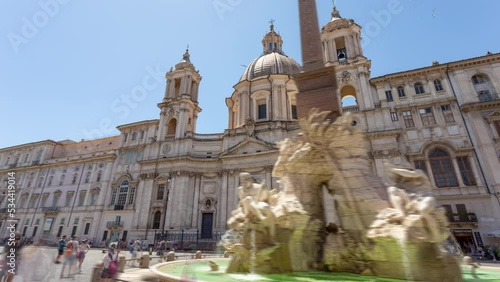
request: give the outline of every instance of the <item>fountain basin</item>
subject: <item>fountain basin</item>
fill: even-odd
[[[323,281],[358,281],[387,282],[406,281],[397,279],[383,278],[371,276],[365,276],[348,273],[316,272],[301,272],[285,274],[243,274],[225,273],[226,268],[229,263],[229,259],[218,258],[216,259],[206,259],[183,261],[177,261],[158,264],[151,267],[152,272],[163,281],[174,282],[182,281],[215,282],[228,282],[261,281],[265,282],[282,281],[292,282]],[[500,274],[499,269],[488,267],[482,267],[476,270],[476,273],[480,279],[488,281],[498,281]],[[464,266],[462,273],[465,281],[478,281],[471,276],[470,268]],[[209,261],[215,261],[219,266],[219,271],[210,271]]]

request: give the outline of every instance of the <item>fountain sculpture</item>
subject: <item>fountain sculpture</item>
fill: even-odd
[[[373,175],[364,134],[356,126],[349,114],[341,115],[334,123],[325,118],[330,114],[313,109],[307,118],[300,119],[301,133],[294,140],[286,139],[279,144],[280,153],[272,175],[280,178],[280,191],[269,190],[264,183],[255,183],[248,173],[240,174],[241,185],[238,189],[239,204],[227,223],[233,233],[241,234],[241,239],[236,243],[225,246],[232,255],[227,271],[231,273],[281,273],[319,270],[334,272],[345,272],[411,280],[436,281],[462,281],[459,261],[456,256],[446,251],[442,245],[450,235],[443,209],[436,206],[435,200],[431,195],[431,185],[426,175],[421,171],[387,165],[387,172],[396,185],[387,187],[380,178]],[[324,188],[334,196],[338,222],[325,222],[323,195]]]

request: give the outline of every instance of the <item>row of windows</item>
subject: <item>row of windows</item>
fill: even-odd
[[[437,187],[458,187],[459,185],[453,164],[453,160],[445,150],[440,149],[436,149],[429,153],[429,163],[434,181]],[[455,158],[464,186],[473,186],[477,185],[469,160],[468,155]],[[414,162],[416,168],[422,170],[428,174],[427,169],[426,161],[422,160],[418,160]]]
[[[140,150],[138,151],[131,150],[124,152],[120,153],[120,156],[119,163],[123,164],[124,163],[134,163],[134,162],[142,160],[142,151]]]
[[[145,136],[145,131],[143,130],[138,133],[139,132],[133,132],[131,135],[131,140],[133,141],[137,140],[137,139],[139,135],[140,140],[143,140]],[[129,133],[125,133],[123,136],[123,142],[126,142],[128,138]]]
[[[422,124],[425,126],[436,124],[435,118],[433,112],[433,107],[428,107],[426,108],[419,108],[418,112],[421,118]],[[455,121],[450,105],[441,105],[440,107],[443,114],[444,119],[446,123],[451,123],[455,122]],[[406,128],[411,128],[415,127],[414,121],[410,110],[402,111],[401,115],[403,116],[403,120]],[[396,112],[391,112],[390,115],[392,121],[398,121],[398,116]]]
[[[39,202],[40,194],[32,194],[28,202],[28,195],[22,195],[19,200],[18,207],[21,208],[36,208],[38,204],[38,208],[51,207],[57,207],[61,197],[60,194],[54,193],[52,200],[49,206],[47,202],[50,194],[44,194]],[[66,197],[64,203],[64,207],[72,206],[73,204],[77,206],[84,206],[87,193],[88,191],[84,190],[79,192],[78,201],[74,203],[73,192],[67,192]],[[86,205],[93,205],[97,204],[99,193],[95,192],[90,195],[90,200]],[[5,198],[0,198],[0,205],[1,207]]]
[[[494,98],[491,97],[492,95],[489,90],[484,89],[478,91],[478,96],[480,101],[490,101]],[[487,78],[483,75],[476,75],[471,78],[473,85],[481,85],[487,83]],[[418,82],[413,85],[416,94],[422,94],[426,93],[423,83]],[[444,90],[441,80],[437,79],[433,81],[434,87],[437,92]],[[395,89],[397,89],[398,97],[406,97],[404,86],[399,86]],[[387,90],[385,93],[387,101],[389,102],[393,101],[393,96],[391,90]]]
[[[426,93],[425,90],[423,83],[418,82],[414,84],[415,93],[418,94],[422,94]],[[437,79],[435,80],[434,81],[434,86],[436,91],[442,91],[444,90],[442,85],[441,80]],[[397,89],[398,97],[406,97],[406,95],[405,90],[403,86],[399,86],[395,89]],[[389,102],[393,101],[393,97],[392,92],[391,90],[386,90],[385,93],[387,101]]]
[[[92,173],[91,172],[87,172],[84,179],[84,183],[90,183]],[[72,178],[71,183],[71,185],[77,184],[78,180],[79,174],[75,173]],[[38,180],[37,184],[37,188],[41,188],[43,186],[44,178],[45,177],[40,177]],[[64,185],[65,180],[65,176],[63,173],[59,179],[58,186],[60,186]],[[49,187],[53,186],[54,177],[50,176],[47,183],[47,187]],[[100,182],[102,177],[102,171],[98,171],[96,178],[96,182]],[[27,188],[31,188],[32,182],[32,177],[28,178]]]

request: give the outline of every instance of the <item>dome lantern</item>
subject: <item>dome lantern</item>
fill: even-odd
[[[265,54],[269,54],[275,52],[280,54],[284,53],[282,51],[282,46],[283,42],[281,36],[277,33],[274,30],[274,20],[270,20],[270,30],[264,37],[262,41],[263,47],[263,53]]]

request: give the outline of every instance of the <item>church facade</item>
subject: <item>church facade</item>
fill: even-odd
[[[247,68],[225,102],[228,110],[228,129],[218,134],[196,134],[196,125],[201,106],[198,102],[198,91],[202,78],[192,63],[187,49],[180,63],[166,73],[166,90],[159,104],[159,118],[118,126],[120,136],[80,142],[47,140],[0,149],[0,236],[7,236],[9,194],[7,172],[14,172],[16,180],[15,200],[17,229],[26,237],[52,237],[75,234],[82,238],[93,238],[96,242],[123,239],[153,239],[155,232],[171,231],[197,232],[200,238],[210,238],[214,232],[225,232],[227,220],[236,206],[240,172],[249,172],[257,181],[264,182],[271,188],[279,189],[279,183],[271,174],[278,152],[277,143],[286,138],[293,138],[299,131],[296,102],[297,87],[291,76],[301,71],[301,65],[283,53],[283,39],[272,27],[262,40],[263,52]],[[383,163],[410,164],[425,171],[430,177],[437,200],[447,211],[451,230],[464,248],[496,243],[495,230],[500,237],[500,109],[500,53],[441,64],[436,61],[429,66],[371,78],[370,73],[371,61],[363,55],[359,26],[353,20],[342,18],[335,8],[331,20],[321,31],[325,65],[336,67],[339,99],[345,102],[342,109],[353,114],[356,125],[366,132],[376,175],[385,177]],[[325,197],[327,207],[333,210],[333,199]]]

